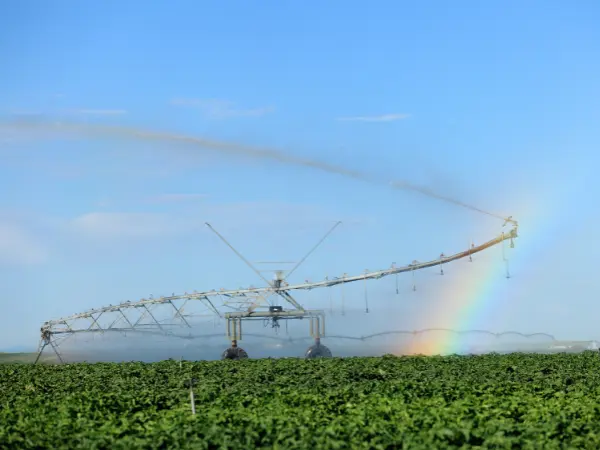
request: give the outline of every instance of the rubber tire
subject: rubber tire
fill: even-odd
[[[246,351],[243,349],[239,347],[230,347],[223,352],[221,360],[231,359],[229,360],[235,360],[248,359],[248,355]]]
[[[308,348],[304,356],[309,359],[318,358],[332,358],[332,353],[329,348],[321,344],[319,345],[314,345]]]

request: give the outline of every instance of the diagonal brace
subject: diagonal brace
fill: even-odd
[[[146,305],[145,304],[143,305],[146,310],[150,316],[161,330],[162,331],[164,331],[163,327],[161,325],[156,319],[152,313]]]
[[[179,317],[185,324],[188,328],[191,328],[190,324],[188,322],[185,318],[181,313],[180,311],[170,299],[169,302],[176,312],[175,315]]]

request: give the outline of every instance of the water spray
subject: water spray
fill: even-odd
[[[154,142],[174,143],[178,142],[215,150],[234,155],[238,155],[274,161],[285,164],[306,167],[363,181],[376,184],[382,184],[382,180],[378,177],[371,174],[349,169],[342,166],[292,155],[272,148],[250,146],[238,143],[219,141],[205,138],[141,129],[135,127],[113,126],[59,122],[39,121],[33,120],[6,121],[7,126],[11,129],[20,130],[57,131],[91,136],[123,138]],[[406,181],[397,181],[391,180],[387,184],[394,189],[412,191],[486,215],[503,220],[516,226],[516,222],[511,216],[507,218],[469,204],[448,196],[442,195],[424,187],[418,186]]]

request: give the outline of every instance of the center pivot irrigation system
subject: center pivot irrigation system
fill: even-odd
[[[410,272],[414,276],[415,271],[438,266],[443,275],[443,265],[464,258],[472,260],[470,256],[509,240],[511,249],[517,236],[518,223],[510,217],[506,218],[503,227],[509,224],[513,227],[507,232],[503,232],[497,237],[477,246],[473,244],[467,250],[448,256],[441,254],[437,259],[426,262],[416,262],[397,268],[394,263],[389,269],[371,272],[366,271],[362,275],[336,277],[317,282],[307,282],[300,284],[289,284],[287,280],[309,256],[313,253],[341,222],[337,222],[305,256],[288,271],[276,270],[272,280],[267,280],[259,270],[240,253],[217,231],[209,223],[205,224],[247,265],[267,284],[263,287],[253,287],[230,290],[223,289],[166,296],[145,298],[135,302],[128,301],[115,306],[111,305],[56,320],[45,322],[41,328],[41,337],[36,363],[46,347],[51,347],[59,360],[64,362],[58,349],[60,344],[70,337],[82,333],[146,333],[192,339],[191,331],[188,336],[175,334],[174,330],[183,328],[192,329],[191,318],[199,315],[187,313],[185,307],[192,302],[203,305],[208,313],[203,315],[226,320],[226,336],[232,344],[222,355],[223,359],[245,359],[249,355],[236,344],[244,337],[242,324],[246,321],[268,321],[273,328],[279,328],[281,321],[308,319],[310,336],[314,341],[304,355],[309,358],[332,356],[331,350],[321,343],[321,338],[326,337],[325,311],[305,309],[293,296],[292,292],[342,285],[358,281],[376,280],[387,276]],[[157,307],[169,308],[171,316],[169,320],[159,320],[154,312]],[[208,338],[213,335],[195,336]],[[346,337],[353,340],[357,337]]]

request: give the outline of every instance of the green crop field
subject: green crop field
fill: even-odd
[[[58,365],[0,364],[0,449],[50,448],[121,449],[152,448],[242,449],[263,448],[293,449],[440,448],[583,448],[600,449],[600,359],[597,353],[587,352],[581,354],[531,355],[520,354],[453,357],[391,357],[309,360],[295,359],[200,362],[112,363]],[[189,392],[184,383],[191,378],[196,378],[195,395],[196,415],[191,414]]]
[[[37,357],[37,353],[8,353],[0,352],[0,364],[7,363],[33,363]],[[53,355],[42,355],[40,358],[40,362],[56,362],[57,358]]]

